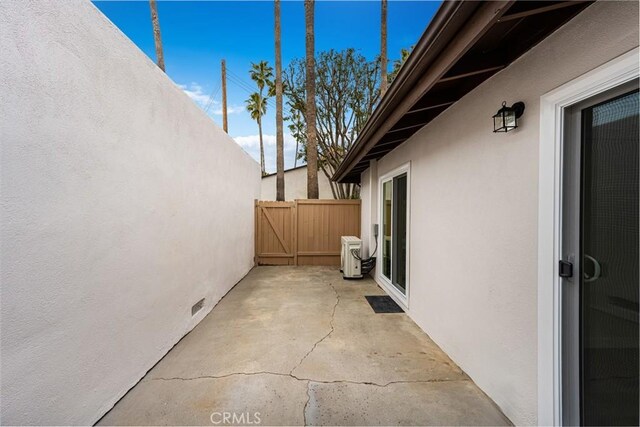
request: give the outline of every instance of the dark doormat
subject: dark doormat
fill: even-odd
[[[390,297],[386,295],[383,296],[377,295],[373,296],[365,296],[365,297],[375,313],[404,313],[403,309]]]

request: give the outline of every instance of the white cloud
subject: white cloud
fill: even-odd
[[[265,167],[267,172],[275,172],[276,166],[276,136],[271,134],[264,134],[263,137],[265,156]],[[232,138],[251,155],[256,161],[260,162],[260,155],[259,134],[244,136],[236,136]],[[285,168],[289,168],[294,166],[294,161],[296,145],[296,141],[290,133],[284,133],[284,150]],[[298,165],[302,164],[302,160],[298,160]]]
[[[214,92],[210,93],[206,93],[204,88],[195,81],[187,85],[183,84],[178,84],[179,88],[213,119],[213,116],[222,116],[221,102],[214,99],[220,94]],[[269,134],[263,134],[265,157],[265,166],[267,172],[275,172],[276,166],[276,139],[275,135]],[[234,137],[235,141],[249,153],[256,161],[260,162],[260,155],[259,134]],[[284,146],[285,168],[289,168],[294,166],[296,146],[296,142],[290,133],[284,133]],[[229,115],[247,111],[243,105],[229,105],[227,111]],[[302,163],[299,159],[298,165]]]
[[[240,113],[245,111],[245,107],[241,105],[239,106],[232,105],[227,107],[227,114],[231,114]],[[220,107],[211,112],[215,115],[222,115],[222,108]],[[218,104],[216,101],[216,105]]]
[[[219,95],[219,91],[215,91],[207,94],[202,86],[195,82],[193,82],[187,85],[183,84],[177,84],[178,87],[202,109],[210,115],[222,115],[222,111],[221,102],[215,99]],[[245,107],[241,105],[232,105],[227,108],[227,114],[235,114],[245,111]]]
[[[197,83],[193,82],[189,85],[177,84],[184,92],[190,98],[197,104],[202,108],[206,107],[210,103],[211,99],[210,95],[203,92],[202,86]]]
[[[256,135],[240,136],[233,137],[236,142],[240,145],[245,148],[259,148],[259,143],[260,139],[258,134],[254,134]],[[284,137],[284,144],[285,148],[295,148],[296,141],[291,134],[285,132]],[[265,146],[276,146],[276,135],[267,134],[263,134],[263,142]]]

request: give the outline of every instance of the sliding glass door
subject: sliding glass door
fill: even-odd
[[[639,390],[640,367],[639,348],[639,244],[639,160],[640,99],[637,81],[601,94],[567,109],[563,180],[563,265],[567,266],[562,284],[563,342],[563,397],[562,414],[565,425],[638,425],[640,421],[639,410],[640,395]]]
[[[382,278],[390,284],[403,296],[407,297],[408,223],[408,167],[397,170],[395,174],[389,175],[381,179],[381,220],[382,229],[381,236],[382,258],[381,272]]]

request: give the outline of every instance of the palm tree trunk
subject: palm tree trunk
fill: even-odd
[[[266,174],[265,169],[265,164],[264,149],[263,138],[261,121],[260,117],[257,121],[258,123],[259,131],[260,153],[261,167],[261,171],[263,177]]]
[[[307,104],[306,108],[307,142],[306,146],[307,154],[307,195],[308,199],[319,199],[318,180],[318,162],[316,120],[315,87],[315,71],[314,48],[314,0],[305,0],[306,53],[306,96]]]
[[[154,37],[155,46],[157,59],[157,63],[158,67],[165,71],[165,66],[163,54],[163,50],[159,22],[157,10],[156,0],[150,0],[151,15]]]
[[[380,61],[381,73],[380,94],[380,98],[383,97],[386,92],[388,87],[387,66],[387,60],[388,62],[387,53],[387,0],[381,0],[381,44]]]
[[[277,159],[276,169],[277,173],[276,180],[276,201],[285,201],[284,159],[283,115],[283,91],[282,80],[281,35],[280,10],[280,0],[275,0],[274,6],[275,24],[275,87],[276,109],[276,150]]]

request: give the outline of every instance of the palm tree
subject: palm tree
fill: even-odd
[[[307,154],[307,195],[308,199],[319,199],[317,169],[318,171],[318,162],[316,122],[315,83],[314,35],[314,0],[305,0],[305,17],[306,39],[306,96],[307,106],[306,110],[307,136],[307,142],[306,146]]]
[[[251,78],[256,84],[258,88],[258,92],[251,95],[247,102],[247,106],[252,118],[258,122],[259,130],[261,157],[261,162],[262,174],[265,174],[264,148],[261,121],[261,117],[266,113],[267,99],[264,95],[264,89],[267,88],[268,92],[268,96],[273,96],[275,89],[273,81],[273,68],[268,65],[267,61],[261,61],[258,63],[252,63],[249,73]]]
[[[258,92],[262,98],[264,96],[264,92],[265,86],[268,90],[269,96],[273,96],[274,89],[273,78],[273,68],[269,66],[267,61],[261,61],[258,63],[251,63],[251,68],[249,72],[251,79],[255,82],[258,87]]]
[[[277,156],[276,167],[277,174],[276,179],[276,201],[285,201],[284,161],[284,148],[283,125],[283,91],[282,80],[281,35],[280,10],[280,0],[275,0],[274,6],[275,26],[275,87],[276,109],[276,152]]]
[[[412,45],[409,49],[401,48],[401,58],[394,61],[392,70],[387,79],[392,82],[396,77],[400,70],[402,66],[406,61],[414,47]]]
[[[156,50],[157,62],[158,67],[165,71],[165,66],[163,54],[163,50],[159,22],[157,10],[156,0],[150,0],[151,15],[154,37],[155,46]]]
[[[266,174],[265,169],[264,148],[262,130],[262,125],[261,120],[263,115],[266,114],[266,99],[260,93],[256,92],[251,94],[248,100],[246,100],[247,110],[250,114],[251,118],[257,122],[259,130],[260,154],[261,167],[261,171],[263,176]]]
[[[388,87],[387,68],[387,0],[381,0],[381,46],[380,59],[381,73],[380,94],[380,98],[382,98],[386,92]]]

